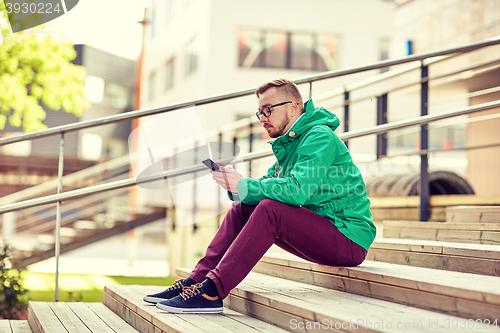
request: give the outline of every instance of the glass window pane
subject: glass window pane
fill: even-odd
[[[150,101],[154,99],[155,97],[155,89],[156,73],[154,72],[150,75],[149,80],[149,88],[148,86],[149,92],[149,99]]]
[[[157,12],[156,14],[157,9],[157,5],[156,0],[151,0],[151,18],[150,22],[151,32],[151,36],[152,38],[155,36],[156,32],[156,18]]]
[[[175,16],[176,14],[176,0],[167,0],[167,18],[166,20],[168,24]]]
[[[90,75],[86,77],[84,85],[84,95],[87,100],[93,103],[103,103],[105,81],[102,78]]]
[[[291,68],[298,69],[305,69],[309,70],[314,69],[313,62],[313,36],[310,34],[295,33],[291,35]]]
[[[262,32],[258,30],[244,29],[239,29],[237,34],[238,42],[239,54],[238,65],[241,67],[260,67],[264,65],[262,52],[263,48]]]
[[[166,69],[165,76],[165,90],[169,90],[173,88],[174,84],[174,58],[171,58],[166,64],[165,71]]]
[[[281,32],[267,32],[265,38],[264,62],[264,67],[287,68],[288,33]]]
[[[315,54],[316,60],[316,69],[321,71],[332,70],[338,68],[338,40],[337,36],[333,35],[318,35],[317,38],[316,50]]]
[[[197,41],[196,37],[194,37],[186,44],[185,53],[185,75],[187,76],[193,73],[197,70],[198,58],[198,52]]]
[[[96,161],[100,159],[102,155],[102,144],[103,146],[102,138],[100,135],[88,133],[83,133],[81,143],[81,158],[87,160],[91,160]]]
[[[129,102],[129,96],[128,92],[126,88],[118,84],[112,83],[108,83],[105,90],[106,96],[110,103],[112,107],[122,110],[128,106]]]

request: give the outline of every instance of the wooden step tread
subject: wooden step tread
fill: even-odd
[[[280,333],[285,331],[275,326],[244,314],[238,313],[228,308],[224,308],[223,314],[208,314],[204,315],[192,314],[173,314],[160,310],[156,306],[142,301],[145,295],[163,291],[166,287],[152,286],[124,285],[105,286],[103,297],[103,303],[134,327],[141,332],[215,332],[219,333],[238,332],[247,332],[251,333],[266,332],[275,332]]]
[[[4,320],[0,320],[0,333],[32,333],[32,331],[29,325],[27,320],[12,320],[2,319]]]
[[[136,333],[138,332],[101,303],[77,303],[73,302],[69,303],[56,302],[29,302],[28,321],[34,333],[60,333],[74,332],[81,333],[96,332],[103,333],[107,332],[112,333],[118,332],[122,333]]]
[[[423,240],[400,239],[394,238],[376,238],[370,248],[378,248],[417,252],[422,252],[440,254],[444,254],[478,258],[500,259],[500,245],[474,244],[446,242]]]
[[[457,223],[471,222],[480,223],[500,223],[500,206],[452,206],[446,208],[446,222]]]
[[[365,260],[360,266],[354,267],[337,267],[315,264],[302,259],[287,253],[272,253],[263,257],[262,261],[267,262],[311,270],[323,271],[326,273],[335,273],[346,276],[366,279],[376,282],[392,283],[409,288],[413,288],[425,291],[434,292],[459,294],[463,297],[471,300],[486,301],[493,305],[500,305],[500,278],[495,277],[455,272],[451,272],[418,267],[404,266],[395,264],[372,261]]]
[[[466,213],[473,212],[478,212],[482,213],[483,212],[500,214],[500,205],[477,206],[475,206],[477,205],[464,205],[460,206],[450,206],[446,208],[447,211],[468,212]]]
[[[398,264],[469,273],[496,276],[500,276],[500,245],[494,245],[457,243],[434,241],[401,239],[377,238],[371,246],[366,259]]]
[[[294,281],[287,280],[268,275],[251,272],[237,287],[232,290],[229,297],[224,301],[232,309],[275,323],[279,326],[292,332],[300,327],[319,330],[327,328],[350,332],[368,331],[377,332],[396,332],[398,323],[416,325],[408,331],[432,331],[428,328],[430,321],[437,324],[433,332],[446,332],[446,320],[461,320],[459,318],[385,301]],[[191,270],[185,269],[178,269],[177,274],[182,277],[186,277]],[[500,332],[497,328],[494,332]]]
[[[430,222],[414,221],[397,221],[391,220],[389,221],[383,221],[384,227],[388,226],[395,227],[409,227],[427,229],[449,229],[464,230],[468,230],[495,231],[500,231],[500,223],[458,223],[438,222],[428,221]]]
[[[451,242],[460,242],[486,244],[500,245],[500,223],[459,223],[437,222],[401,221],[383,221],[383,238],[415,239],[428,240]]]
[[[399,265],[373,261],[366,261],[358,267],[335,267],[315,264],[304,260],[287,253],[266,254],[255,267],[254,271],[329,288],[404,304],[467,318],[486,319],[500,319],[500,277],[446,271],[417,267]]]

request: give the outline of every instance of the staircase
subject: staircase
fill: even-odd
[[[106,238],[119,234],[143,225],[166,217],[166,208],[157,207],[159,208],[152,208],[146,213],[139,214],[129,220],[107,220],[106,223],[101,223],[91,220],[78,220],[61,229],[61,240],[60,253],[63,254],[67,252]],[[54,238],[51,234],[46,234],[47,240],[46,245],[33,251],[24,251],[17,249],[16,256],[11,260],[14,268],[23,268],[31,264],[53,257],[55,252],[54,246]],[[40,233],[37,238],[40,243]]]
[[[109,193],[97,193],[75,200],[62,202],[61,228],[60,232],[61,238],[61,254],[148,223],[164,218],[167,210],[163,207],[147,207],[133,215],[129,211],[129,188],[122,188]],[[56,210],[55,205],[32,207],[15,212],[15,221],[12,227],[13,233],[7,239],[9,243],[15,249],[12,261],[13,268],[24,268],[29,265],[54,256],[55,248]],[[127,155],[63,176],[64,191],[125,179],[129,177],[130,157]],[[16,202],[40,197],[56,193],[59,179],[55,179],[0,198],[0,206]],[[3,220],[0,226],[3,229]]]
[[[10,321],[0,321],[0,332],[143,332],[153,333],[174,332],[365,332],[474,332],[479,329],[486,329],[490,332],[500,332],[500,245],[491,237],[481,237],[487,224],[487,232],[500,232],[499,207],[476,207],[448,207],[447,222],[384,222],[383,238],[377,239],[370,250],[366,261],[358,267],[329,267],[308,262],[287,253],[268,253],[224,301],[225,308],[222,315],[183,315],[166,313],[142,301],[144,295],[161,291],[165,287],[151,286],[110,286],[105,288],[102,304],[67,303],[30,303],[28,325],[15,322],[26,330],[16,330]],[[436,240],[442,231],[468,231],[457,237],[446,236],[454,242]],[[179,268],[176,273],[180,277],[187,277],[190,270]],[[411,239],[402,238],[404,229],[404,235],[412,235]],[[479,215],[479,221],[472,220]]]

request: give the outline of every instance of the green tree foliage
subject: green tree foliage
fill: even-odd
[[[78,116],[89,106],[83,95],[84,81],[86,74],[84,67],[70,63],[77,55],[71,43],[55,41],[51,36],[40,37],[44,34],[25,33],[21,32],[13,34],[8,23],[4,2],[0,0],[0,130],[4,128],[7,121],[13,126],[18,127],[22,126],[25,133],[48,128],[42,122],[47,115],[41,106],[42,103],[54,110],[63,110]]]
[[[20,281],[21,279],[19,271],[10,268],[10,258],[11,254],[9,246],[5,244],[0,250],[0,284],[1,288],[0,297],[0,318],[7,319],[19,319],[27,307],[28,300],[26,296],[27,291],[21,285]]]

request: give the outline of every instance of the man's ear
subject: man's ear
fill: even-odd
[[[297,115],[301,114],[300,113],[300,111],[298,103],[294,101],[292,104],[292,108],[293,110],[294,116]]]

